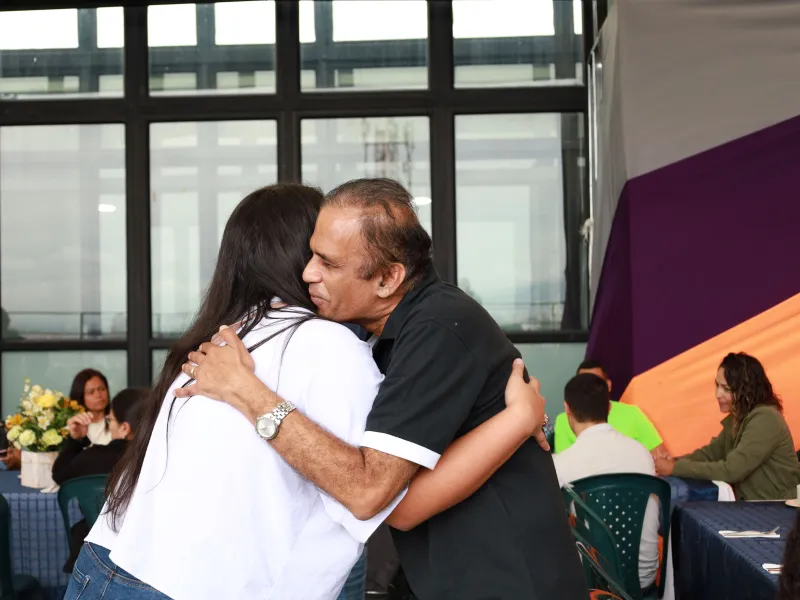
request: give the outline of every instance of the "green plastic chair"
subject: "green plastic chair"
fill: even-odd
[[[11,549],[11,513],[7,500],[0,493],[0,600],[42,600],[44,596],[41,586],[37,579],[29,575],[14,575],[12,570]]]
[[[570,483],[561,488],[573,535],[579,547],[583,547],[591,552],[594,560],[599,563],[603,570],[616,581],[620,582],[626,592],[631,593],[625,586],[624,572],[621,567],[615,538],[609,527],[597,513],[588,506],[572,487]]]
[[[663,479],[653,476],[638,474],[613,474],[595,476],[572,482],[572,488],[591,509],[608,525],[616,544],[617,555],[616,559],[625,588],[634,600],[659,598],[663,596],[667,568],[666,551],[669,538],[671,503],[670,485]],[[659,568],[655,583],[645,590],[641,590],[638,573],[639,549],[646,507],[651,494],[660,500],[660,521],[659,534],[663,542]]]
[[[626,593],[624,586],[613,578],[597,559],[597,554],[594,548],[578,534],[573,531],[573,533],[589,587],[591,600],[632,600],[631,596]]]
[[[70,537],[70,525],[69,504],[75,498],[87,524],[91,528],[99,516],[105,503],[105,489],[109,475],[104,474],[81,477],[69,480],[61,485],[58,492],[58,501],[68,538]]]

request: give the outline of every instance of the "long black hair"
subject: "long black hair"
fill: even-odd
[[[82,370],[76,374],[71,385],[69,398],[78,402],[81,406],[86,407],[85,400],[85,385],[93,378],[98,377],[103,382],[110,397],[109,385],[106,376],[101,372],[95,369],[88,368]],[[110,401],[105,406],[105,414],[110,413]]]
[[[113,529],[127,508],[139,478],[149,442],[166,394],[181,370],[189,352],[211,338],[223,324],[231,324],[245,317],[245,323],[238,336],[243,337],[271,311],[271,301],[277,297],[290,307],[299,307],[314,310],[302,273],[311,256],[309,241],[324,197],[319,190],[298,184],[276,184],[256,190],[243,199],[230,216],[223,234],[215,270],[200,308],[188,330],[170,349],[158,381],[154,388],[133,438],[110,478],[107,486],[109,512]],[[313,317],[313,313],[293,311],[289,308],[285,313],[296,316],[280,333]]]

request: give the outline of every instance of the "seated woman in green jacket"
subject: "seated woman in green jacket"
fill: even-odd
[[[709,444],[686,456],[675,459],[664,457],[656,459],[656,470],[659,475],[723,481],[731,484],[738,500],[775,500],[795,498],[800,480],[800,467],[791,433],[782,413],[781,401],[774,391],[761,363],[755,358],[744,353],[730,353],[723,359],[716,377],[716,396],[721,412],[728,415],[721,422],[723,429]]]

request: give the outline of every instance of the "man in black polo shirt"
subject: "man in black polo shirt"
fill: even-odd
[[[430,238],[416,217],[411,196],[400,184],[383,178],[351,181],[328,193],[310,244],[314,255],[303,274],[320,315],[337,321],[357,323],[378,338],[372,353],[385,379],[374,402],[361,448],[349,447],[294,410],[286,415],[274,410],[284,402],[252,375],[245,349],[230,329],[222,333],[226,348],[206,345],[188,357],[198,382],[179,391],[181,395],[201,394],[223,399],[255,422],[262,415],[278,416],[279,430],[269,442],[293,467],[348,508],[358,518],[368,518],[380,512],[402,490],[420,466],[433,469],[446,446],[504,409],[504,393],[513,360],[520,355],[488,313],[464,292],[441,281],[432,266]],[[394,531],[395,542],[412,591],[419,600],[585,600],[589,594],[566,519],[551,456],[529,439],[470,497],[408,531]]]

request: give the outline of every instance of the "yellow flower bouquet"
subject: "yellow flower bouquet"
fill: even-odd
[[[30,379],[25,379],[23,391],[20,401],[19,412],[8,417],[5,422],[8,440],[17,448],[30,452],[53,452],[59,450],[68,435],[67,420],[85,410],[78,402],[71,400],[58,391],[43,388],[38,385],[31,385]]]
[[[8,417],[5,422],[8,441],[21,451],[21,482],[23,486],[51,491],[57,489],[52,479],[52,466],[68,435],[67,420],[85,410],[78,402],[69,399],[60,392],[32,385],[29,379],[25,379],[23,391],[20,399],[19,412]]]

